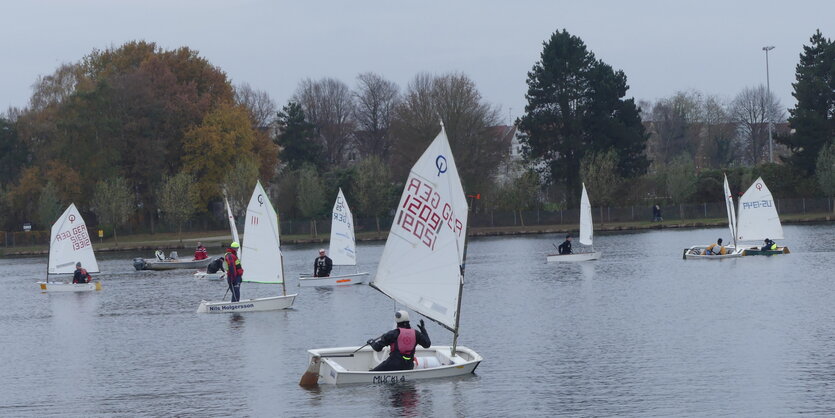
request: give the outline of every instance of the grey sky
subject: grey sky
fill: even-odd
[[[354,87],[356,74],[372,70],[404,87],[416,73],[461,71],[473,78],[485,99],[517,117],[523,110],[526,74],[539,57],[543,42],[556,30],[564,28],[583,39],[597,57],[626,73],[630,87],[627,96],[651,101],[689,88],[730,99],[744,87],[765,83],[764,45],[776,46],[769,54],[772,90],[787,108],[794,104],[791,85],[801,48],[818,27],[828,38],[835,38],[835,1],[703,1],[686,3],[671,1],[494,1],[490,0],[434,1],[334,1],[106,0],[18,0],[3,3],[0,30],[3,54],[0,82],[0,113],[10,106],[25,107],[37,76],[51,73],[60,63],[77,61],[93,49],[119,45],[130,40],[154,41],[165,49],[188,46],[225,71],[235,84],[245,82],[270,94],[280,106],[285,104],[302,78],[335,77]]]

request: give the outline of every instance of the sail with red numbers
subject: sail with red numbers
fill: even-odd
[[[51,237],[49,254],[48,269],[48,274],[71,274],[75,271],[77,262],[81,262],[84,269],[91,273],[100,272],[94,253],[90,237],[86,225],[77,208],[73,202],[53,225],[51,229]]]
[[[460,291],[463,278],[464,249],[467,226],[468,206],[445,131],[443,129],[412,168],[406,182],[372,286],[403,305],[432,319],[456,333]]]

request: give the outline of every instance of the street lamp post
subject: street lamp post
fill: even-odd
[[[770,109],[771,105],[770,82],[769,70],[768,55],[769,51],[775,48],[774,46],[766,46],[761,49],[765,51],[766,59],[767,81],[767,89],[768,99],[767,108],[765,109],[768,120],[768,128],[769,150],[769,162],[773,163],[772,123]]]

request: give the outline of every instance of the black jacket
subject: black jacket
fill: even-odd
[[[388,346],[396,342],[400,333],[400,328],[411,328],[408,323],[402,326],[387,332],[372,343],[371,346],[375,351],[381,351],[386,346]],[[417,344],[425,348],[429,348],[431,345],[431,341],[427,333],[424,333],[418,330],[415,330],[415,335]],[[400,357],[402,354],[396,351],[389,354],[391,356],[395,356]]]
[[[320,256],[315,259],[314,264],[314,273],[313,273],[315,277],[325,277],[329,276],[333,266],[332,260],[326,256]]]
[[[567,240],[563,242],[563,243],[559,245],[558,250],[559,254],[572,254],[571,241]]]

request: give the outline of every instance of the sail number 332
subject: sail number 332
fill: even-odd
[[[396,224],[412,235],[429,248],[434,250],[438,234],[444,225],[460,237],[463,232],[463,223],[457,217],[451,205],[447,202],[442,201],[441,197],[431,184],[416,177],[411,177],[408,181],[403,202],[399,209],[396,219]]]

